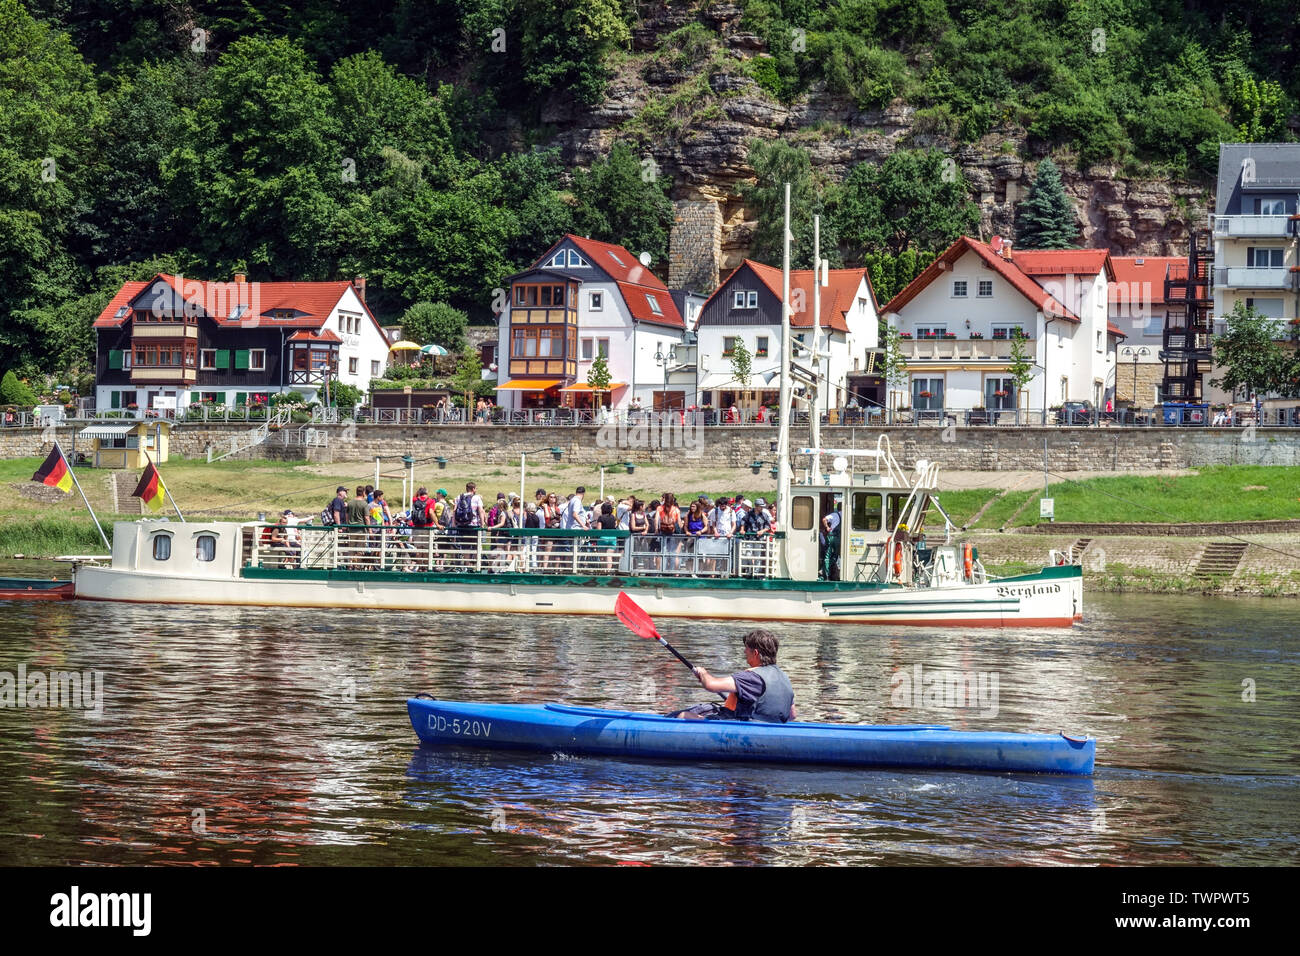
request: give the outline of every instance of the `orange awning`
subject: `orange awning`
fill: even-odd
[[[560,390],[563,392],[585,392],[594,391],[593,387],[586,383],[575,383]],[[621,388],[626,387],[626,383],[611,382],[607,388],[601,391],[612,391]]]
[[[558,380],[513,379],[497,386],[497,390],[544,391],[561,383]]]

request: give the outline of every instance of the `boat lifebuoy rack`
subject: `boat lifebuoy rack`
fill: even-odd
[[[1058,566],[1064,566],[1066,563],[1066,558],[1064,554],[1060,552],[1056,552],[1055,563]]]
[[[893,568],[895,577],[902,578],[903,560],[903,547],[902,542],[895,540],[893,559]]]
[[[965,580],[969,581],[973,581],[973,547],[969,542],[963,543],[963,567]]]

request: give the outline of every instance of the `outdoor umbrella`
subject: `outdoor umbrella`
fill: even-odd
[[[447,349],[437,344],[428,344],[420,347],[420,351],[424,354],[438,356],[445,356],[449,354]]]

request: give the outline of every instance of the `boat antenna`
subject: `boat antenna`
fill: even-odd
[[[788,533],[790,526],[789,492],[790,478],[789,443],[791,408],[790,384],[791,319],[790,296],[790,245],[793,237],[790,228],[790,202],[791,184],[786,182],[784,192],[783,269],[782,275],[781,354],[779,404],[778,420],[779,424],[777,457],[778,475],[777,500],[777,521],[778,531]]]

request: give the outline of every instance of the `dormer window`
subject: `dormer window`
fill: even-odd
[[[577,267],[584,268],[588,267],[588,263],[582,258],[576,250],[568,249],[567,263],[569,267]]]
[[[656,315],[663,315],[662,310],[655,296],[651,294],[647,293],[645,295],[652,312]]]
[[[244,304],[240,304],[235,306],[234,310],[230,313],[230,320],[232,321],[240,319],[248,310],[248,306]]]
[[[123,319],[130,311],[129,307],[124,305],[119,307],[116,312],[114,318],[117,319]]]

